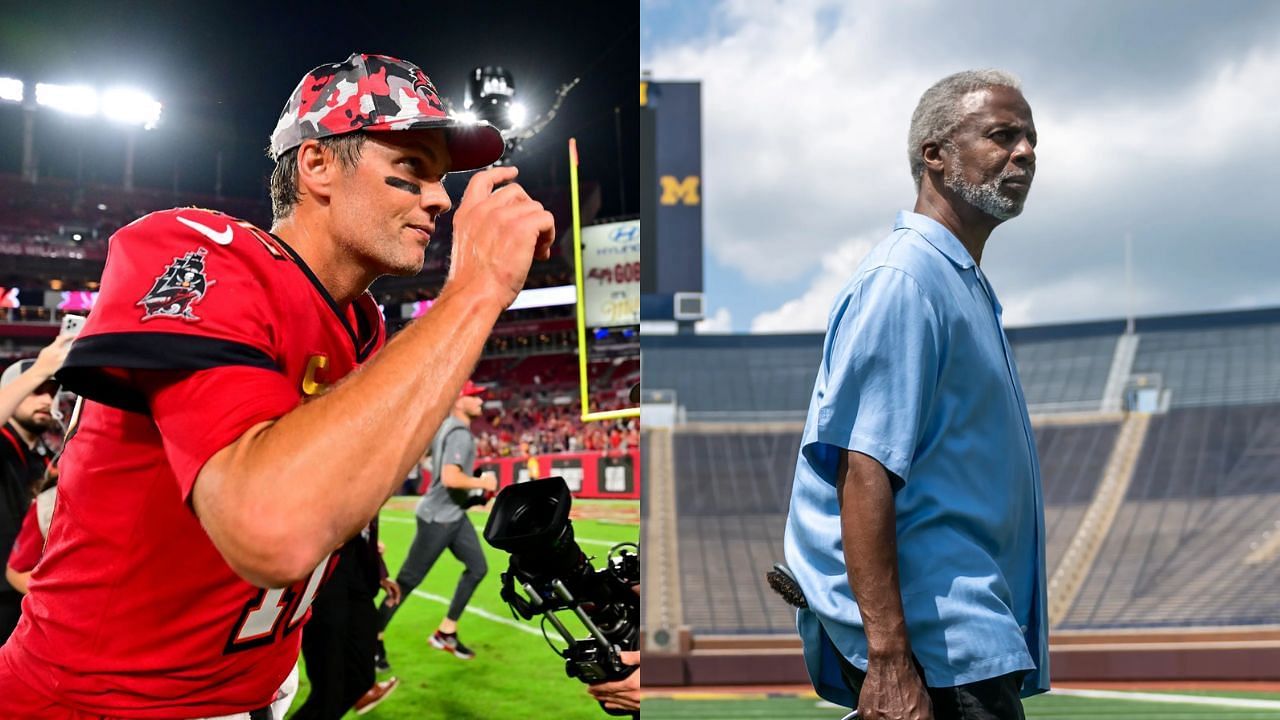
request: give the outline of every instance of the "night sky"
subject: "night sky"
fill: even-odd
[[[265,198],[265,180],[272,166],[263,151],[285,101],[304,73],[322,63],[340,61],[354,51],[396,55],[420,65],[442,93],[461,109],[467,75],[475,65],[502,65],[513,74],[517,96],[536,118],[550,105],[559,86],[578,76],[582,81],[567,97],[556,118],[515,157],[524,185],[567,185],[566,139],[578,137],[581,179],[602,184],[601,217],[638,213],[637,83],[639,48],[638,5],[632,2],[575,1],[542,3],[491,1],[392,3],[273,3],[97,2],[0,2],[0,76],[16,76],[25,80],[98,85],[127,84],[146,90],[165,105],[160,127],[140,135],[135,166],[135,185],[167,189],[176,183],[182,192],[213,193],[218,153],[223,155],[223,195]],[[37,142],[42,174],[97,183],[121,182],[126,131],[102,121],[72,118],[41,110],[38,114]],[[22,111],[8,103],[0,105],[0,173],[20,171]],[[615,127],[615,107],[621,110],[621,167]],[[454,197],[463,190],[461,178],[449,184]]]

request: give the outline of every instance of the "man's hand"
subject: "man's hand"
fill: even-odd
[[[492,168],[476,173],[469,182],[454,217],[452,260],[447,284],[456,284],[493,295],[509,306],[524,285],[532,260],[550,258],[550,246],[555,238],[553,216],[514,182],[518,172],[513,166]]]
[[[397,606],[402,598],[402,592],[400,587],[397,582],[389,578],[385,578],[380,581],[381,587],[385,590],[386,594],[385,602],[388,607],[393,607]]]
[[[592,685],[588,685],[588,692],[598,701],[603,703],[606,708],[636,711],[640,710],[640,672],[637,666],[637,670],[620,680]],[[636,651],[624,651],[620,653],[620,658],[624,664],[640,666],[640,653]]]
[[[869,658],[866,677],[859,696],[858,717],[864,720],[933,720],[932,706],[923,680],[916,669],[909,654]]]
[[[480,476],[486,483],[484,489],[490,492],[496,492],[498,488],[498,481],[496,475],[491,471],[485,471]]]
[[[74,335],[62,333],[52,343],[41,350],[29,372],[33,372],[43,381],[53,376],[63,365],[69,352]]]

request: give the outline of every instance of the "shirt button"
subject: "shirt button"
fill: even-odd
[[[1020,631],[1025,634],[1028,630],[1028,626],[1026,625],[1020,625]]]

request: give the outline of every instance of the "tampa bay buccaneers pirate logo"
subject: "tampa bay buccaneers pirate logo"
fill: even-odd
[[[192,312],[192,306],[200,302],[207,290],[215,282],[207,280],[205,273],[205,258],[208,249],[199,248],[174,259],[156,279],[152,288],[136,305],[146,308],[142,321],[161,317],[178,318],[193,322],[201,319]]]

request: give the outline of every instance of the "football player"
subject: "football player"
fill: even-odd
[[[451,119],[422,69],[399,59],[361,53],[308,72],[290,98],[271,137],[273,225],[269,232],[219,212],[189,208],[153,212],[113,235],[98,302],[58,377],[84,399],[73,416],[60,466],[59,504],[13,640],[0,649],[0,717],[22,717],[274,717],[270,704],[297,662],[300,628],[330,565],[330,553],[367,524],[421,454],[472,370],[495,321],[522,288],[532,260],[549,256],[554,219],[517,184],[514,167],[485,168],[471,178],[455,214],[449,278],[432,309],[385,346],[382,317],[367,287],[382,274],[417,274],[438,219],[453,206],[442,182],[446,173],[487,167],[503,153],[503,140],[495,127]]]

